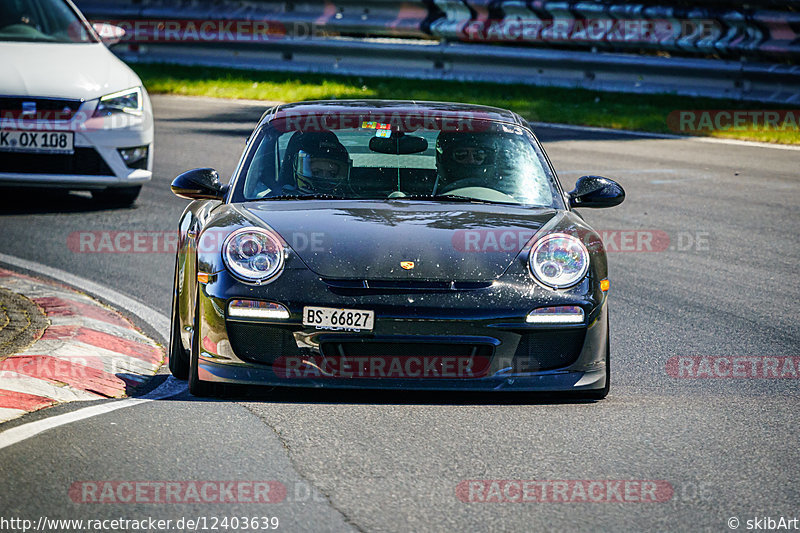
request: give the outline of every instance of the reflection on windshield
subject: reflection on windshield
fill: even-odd
[[[14,41],[68,43],[96,42],[88,29],[67,4],[61,0],[1,0],[0,5],[0,41]]]
[[[552,181],[530,135],[521,128],[495,124],[486,131],[466,132],[419,129],[412,132],[399,131],[386,124],[365,121],[360,128],[341,129],[334,131],[297,131],[281,132],[268,126],[256,140],[256,147],[243,166],[243,197],[248,200],[280,198],[326,197],[340,199],[429,199],[433,201],[473,201],[553,207],[554,195]]]

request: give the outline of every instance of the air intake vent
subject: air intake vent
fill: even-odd
[[[462,291],[486,289],[492,286],[492,281],[434,281],[412,280],[341,280],[324,278],[323,282],[327,284],[330,291],[340,295],[363,295],[381,293],[426,292],[439,292]]]
[[[539,331],[523,334],[514,356],[515,369],[523,372],[549,370],[566,367],[574,363],[579,356],[583,346],[586,330],[582,328],[563,329],[548,331]]]
[[[237,357],[257,363],[272,364],[278,357],[296,356],[301,354],[290,328],[270,325],[255,324],[227,321],[227,330],[232,349]]]

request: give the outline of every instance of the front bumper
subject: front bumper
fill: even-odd
[[[90,175],[19,173],[8,173],[0,172],[0,186],[9,187],[51,188],[73,190],[99,190],[116,187],[129,187],[142,185],[152,179],[152,171],[131,169],[130,173],[122,177],[110,175]]]
[[[0,128],[21,131],[43,131],[47,132],[70,131],[74,133],[74,154],[55,154],[0,151],[0,187],[40,187],[81,190],[95,190],[116,187],[140,186],[152,179],[154,132],[152,110],[149,100],[146,96],[144,112],[140,115],[127,115],[104,117],[93,117],[97,100],[85,101],[71,118],[63,120],[38,120],[6,119],[0,120]],[[142,160],[132,168],[126,165],[118,149],[149,146],[147,160]]]
[[[333,288],[308,270],[286,270],[278,281],[262,287],[244,286],[222,271],[207,284],[200,285],[198,305],[198,377],[204,381],[290,387],[487,391],[491,390],[578,391],[602,389],[606,384],[606,359],[608,335],[606,296],[588,279],[569,292],[532,288],[528,280],[510,280],[479,289],[442,291],[350,291]],[[373,332],[321,330],[301,324],[304,305],[369,310],[376,312]],[[275,302],[287,307],[291,316],[285,320],[244,319],[227,317],[228,301],[242,298]],[[580,305],[586,316],[583,324],[548,326],[527,324],[524,319],[530,310],[547,305]],[[464,358],[469,358],[470,372],[430,372],[422,378],[419,372],[402,372],[403,364],[413,362],[417,371],[424,360],[447,366],[449,356],[454,370]],[[387,359],[378,374],[369,371],[375,358]],[[384,372],[395,358],[401,372]]]

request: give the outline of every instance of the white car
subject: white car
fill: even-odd
[[[143,184],[151,179],[153,159],[153,117],[151,103],[139,77],[108,50],[106,44],[117,42],[124,33],[121,29],[106,25],[91,26],[70,0],[1,0],[0,5],[0,148],[0,186],[26,187],[30,186],[92,191],[93,197],[116,205],[128,205],[134,202]]]

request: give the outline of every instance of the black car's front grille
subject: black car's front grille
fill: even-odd
[[[464,343],[407,342],[395,342],[375,341],[366,339],[362,341],[354,341],[346,340],[321,342],[320,347],[321,353],[327,357],[395,357],[399,358],[408,357],[424,358],[439,357],[477,357],[488,358],[493,355],[494,347],[490,344]]]
[[[427,379],[474,379],[488,376],[495,347],[491,344],[471,343],[451,343],[402,341],[394,342],[370,339],[352,340],[332,340],[320,342],[320,349],[328,365],[338,369],[342,377],[367,378]],[[347,371],[342,370],[346,361]]]
[[[5,119],[58,120],[69,120],[76,113],[82,102],[74,99],[1,96],[0,101],[0,116]],[[29,106],[32,102],[33,107]]]
[[[291,329],[287,327],[229,321],[227,325],[227,330],[232,349],[237,356],[243,359],[258,363],[271,364],[280,357],[296,356],[301,354]]]
[[[0,152],[0,173],[50,174],[73,175],[90,175],[113,176],[113,172],[97,151],[93,148],[81,147],[76,147],[73,154],[52,154],[9,152]]]
[[[321,353],[324,357],[337,358],[393,358],[402,359],[412,357],[422,360],[433,358],[475,358],[483,367],[495,355],[495,346],[487,343],[417,342],[410,340],[389,341],[367,338],[339,338],[335,337],[328,339],[322,338],[319,347]],[[577,361],[583,346],[586,333],[585,328],[565,329],[524,332],[514,354],[513,366],[514,372],[534,372],[567,367]],[[228,321],[227,326],[228,337],[233,351],[238,357],[251,362],[272,365],[281,357],[304,356],[304,350],[299,348],[293,334],[292,326],[281,326]]]
[[[586,331],[584,328],[545,330],[523,334],[514,356],[514,370],[523,372],[549,370],[565,367],[574,363],[579,356],[583,345]]]

